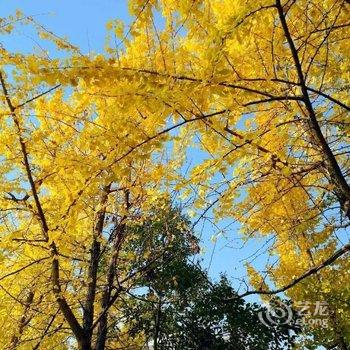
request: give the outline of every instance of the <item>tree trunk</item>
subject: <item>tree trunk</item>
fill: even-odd
[[[79,350],[92,350],[91,341],[92,340],[88,338],[90,337],[86,337],[86,338],[82,340],[79,343],[78,341],[78,346]]]
[[[107,337],[108,319],[108,309],[110,306],[112,289],[114,284],[116,271],[116,267],[120,246],[124,236],[125,229],[126,227],[124,223],[119,223],[116,228],[116,232],[115,239],[112,256],[109,264],[107,278],[107,285],[102,295],[101,303],[101,307],[102,313],[100,317],[97,332],[97,337],[96,341],[95,350],[104,350]]]
[[[293,59],[299,82],[303,98],[303,101],[306,109],[304,113],[308,119],[307,123],[309,128],[308,132],[312,142],[319,150],[324,162],[324,170],[328,173],[330,180],[328,181],[335,186],[334,194],[335,193],[345,216],[350,219],[350,187],[345,178],[335,156],[326,139],[322,131],[309,95],[304,74],[298,52],[288,26],[285,13],[282,5],[281,0],[276,0],[276,6],[281,24]],[[348,346],[346,345],[343,333],[337,321],[335,311],[333,307],[333,315],[331,318],[338,347],[342,350],[348,350]],[[315,267],[315,263],[310,250],[308,253],[313,264]],[[321,279],[318,273],[318,278],[321,284]]]
[[[155,316],[155,326],[154,337],[154,341],[153,350],[158,350],[158,340],[160,331],[161,315],[161,309],[162,303],[160,295],[157,308]]]
[[[34,298],[34,292],[30,291],[29,292],[25,301],[25,306],[23,312],[23,314],[20,320],[18,329],[17,334],[13,335],[9,349],[10,350],[15,350],[17,347],[19,343],[25,327],[28,323],[30,321],[30,317],[28,314],[32,303]]]
[[[112,301],[111,296],[116,274],[116,267],[120,248],[122,244],[125,234],[126,226],[125,221],[126,217],[125,216],[121,218],[120,222],[116,224],[115,230],[113,236],[113,246],[112,255],[109,264],[107,276],[107,284],[105,289],[103,292],[101,302],[101,313],[99,319],[96,340],[95,346],[95,350],[105,350],[105,346],[107,338],[108,328],[108,320],[109,308],[116,299],[119,293],[116,292]],[[129,191],[125,191],[125,207],[128,212],[130,207],[129,198]]]
[[[88,284],[87,293],[84,306],[83,319],[83,328],[85,333],[87,337],[86,342],[91,344],[92,336],[92,328],[94,316],[94,306],[96,293],[97,281],[98,269],[100,260],[101,246],[100,240],[101,238],[105,220],[106,208],[110,187],[109,185],[103,188],[99,203],[101,207],[98,211],[96,215],[96,221],[93,232],[93,241],[91,245],[90,252],[90,263],[88,273]]]

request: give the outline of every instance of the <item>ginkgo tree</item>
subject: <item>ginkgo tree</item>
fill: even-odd
[[[128,68],[150,79],[149,88],[156,97],[157,91],[152,89],[153,82],[167,78],[171,90],[164,102],[172,105],[179,121],[187,121],[181,135],[194,135],[200,138],[199,148],[208,154],[208,159],[194,168],[189,178],[178,184],[178,188],[195,187],[196,195],[195,205],[204,211],[213,209],[218,220],[224,217],[231,217],[241,222],[244,235],[248,237],[273,236],[274,242],[269,251],[280,258],[276,266],[268,266],[268,275],[277,285],[277,290],[268,290],[259,276],[250,268],[253,283],[260,293],[267,295],[285,291],[296,301],[326,301],[330,308],[328,330],[315,331],[314,344],[320,343],[329,347],[349,348],[348,278],[349,264],[346,254],[349,250],[348,234],[342,230],[347,228],[349,217],[348,151],[349,79],[348,21],[349,7],[347,1],[328,1],[320,3],[311,1],[262,1],[258,2],[202,1],[160,1],[155,3],[143,2],[133,8],[139,19],[133,27],[136,36],[135,45],[148,42],[149,32],[154,32],[154,52],[148,59],[141,55],[141,64]],[[165,31],[155,27],[151,12],[164,15]],[[135,55],[133,44],[127,53]],[[179,145],[185,141],[180,136]],[[118,62],[122,70],[127,68]]]
[[[345,0],[328,0],[321,3],[313,0],[262,0],[253,2],[221,0],[129,0],[129,7],[134,19],[128,31],[117,21],[107,22],[107,28],[122,41],[119,47],[107,46],[105,55],[85,55],[76,47],[17,12],[17,17],[36,27],[42,39],[53,41],[64,54],[64,58],[51,58],[44,54],[23,54],[1,49],[1,160],[2,192],[1,257],[3,264],[1,313],[6,323],[10,314],[16,314],[17,331],[11,328],[6,336],[11,347],[16,348],[21,335],[30,328],[34,338],[38,327],[47,341],[58,342],[73,335],[80,349],[104,349],[109,310],[124,289],[131,288],[134,277],[148,268],[120,273],[119,266],[128,260],[123,247],[129,222],[142,222],[153,204],[162,202],[172,188],[194,198],[193,205],[201,219],[211,212],[217,222],[227,217],[241,223],[244,239],[263,237],[273,242],[268,249],[277,261],[265,267],[265,276],[248,267],[254,290],[245,291],[242,296],[258,293],[268,296],[284,291],[294,302],[322,300],[328,303],[330,311],[328,327],[324,330],[310,329],[313,344],[342,349],[349,349],[349,238],[346,231],[350,217],[349,155],[349,2]],[[181,172],[188,150],[196,148],[206,156],[187,173]],[[1,30],[11,36],[13,18],[3,20]],[[60,332],[51,330],[52,323]]]
[[[2,93],[1,174],[2,178],[1,199],[2,222],[1,229],[1,256],[3,264],[1,277],[1,322],[5,324],[2,342],[6,349],[48,348],[55,347],[65,349],[76,344],[81,349],[104,349],[108,336],[108,315],[121,293],[132,288],[134,280],[148,269],[164,252],[164,247],[144,254],[153,255],[135,270],[127,262],[143,258],[124,251],[124,245],[131,238],[127,226],[141,224],[152,205],[165,206],[164,201],[167,197],[162,178],[166,164],[161,153],[158,140],[149,143],[150,153],[145,146],[139,153],[128,156],[129,147],[126,140],[130,134],[130,143],[149,132],[142,125],[146,111],[136,105],[131,111],[125,104],[119,109],[108,105],[108,98],[91,100],[88,93],[82,95],[75,88],[75,80],[69,74],[57,84],[56,79],[49,74],[46,81],[41,75],[44,70],[57,69],[62,62],[41,56],[13,54],[3,49],[1,53],[2,63],[0,78]],[[74,57],[78,50],[38,26],[40,36],[51,40]],[[172,237],[169,232],[168,244]]]

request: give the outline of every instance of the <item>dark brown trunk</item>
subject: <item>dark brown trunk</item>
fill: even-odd
[[[79,350],[92,350],[91,341],[92,340],[87,337],[86,338],[82,340],[79,343],[78,341],[78,346]]]
[[[155,316],[155,326],[154,337],[154,341],[153,350],[158,350],[158,341],[160,332],[161,316],[161,307],[162,305],[161,298],[159,295],[159,299],[157,308]]]
[[[25,167],[26,174],[34,200],[41,227],[42,233],[46,242],[49,242],[49,229],[44,212],[35,183],[30,164],[29,155],[26,144],[22,136],[22,129],[18,118],[16,109],[12,103],[6,86],[5,79],[0,71],[0,81],[5,98],[7,104],[17,130],[18,138],[22,154],[24,167]],[[68,323],[78,342],[84,338],[85,334],[77,319],[74,314],[62,293],[59,276],[58,250],[54,241],[50,245],[50,252],[52,257],[51,274],[51,282],[53,291],[61,312]]]
[[[91,349],[92,333],[92,329],[94,314],[94,307],[96,292],[98,269],[99,264],[100,260],[101,246],[100,240],[101,238],[104,225],[106,209],[105,207],[107,202],[110,188],[110,184],[104,188],[100,198],[99,205],[100,203],[101,207],[96,216],[96,223],[94,227],[93,234],[93,241],[91,245],[90,254],[90,263],[88,273],[88,282],[87,293],[85,302],[84,306],[83,319],[83,328],[87,338],[85,343],[89,343]]]
[[[322,132],[321,128],[318,122],[316,114],[310,98],[298,53],[289,29],[283,7],[280,0],[276,0],[276,6],[281,24],[291,53],[294,61],[295,68],[297,72],[300,87],[302,92],[303,100],[306,110],[306,115],[308,118],[309,133],[312,143],[319,149],[324,162],[324,167],[329,176],[329,182],[335,186],[334,194],[335,193],[345,215],[350,219],[350,188],[344,176],[335,156]],[[333,307],[331,311],[333,316],[331,318],[338,347],[342,350],[348,350],[342,331],[337,321],[335,309]],[[311,251],[307,251],[314,267],[315,263]],[[321,284],[321,279],[318,273],[318,278]]]
[[[98,322],[98,326],[95,346],[95,350],[105,350],[105,346],[107,338],[108,328],[108,319],[109,309],[111,305],[118,297],[119,293],[115,293],[113,300],[111,300],[111,296],[116,274],[116,268],[119,253],[125,234],[126,226],[125,221],[126,217],[124,216],[116,226],[113,235],[112,234],[113,246],[112,255],[110,261],[108,269],[107,278],[107,284],[105,289],[102,295],[101,304],[101,312]],[[130,207],[129,196],[129,191],[125,191],[125,207],[128,212]]]
[[[102,295],[101,306],[102,313],[99,320],[98,328],[97,333],[95,350],[104,350],[107,338],[108,318],[108,310],[110,306],[111,296],[113,286],[115,279],[116,271],[116,267],[120,246],[124,236],[125,229],[126,227],[124,223],[117,225],[114,239],[115,239],[113,247],[113,253],[109,264],[107,276],[107,285]]]
[[[19,323],[17,334],[13,335],[10,346],[9,345],[9,350],[15,350],[19,344],[21,336],[22,336],[25,326],[27,325],[31,318],[28,314],[32,303],[34,298],[34,292],[30,291],[25,301],[25,305],[22,316]]]
[[[288,27],[283,8],[280,0],[276,0],[276,5],[282,27],[290,49],[293,58],[299,81],[299,84],[301,88],[304,104],[306,108],[311,139],[315,145],[320,151],[324,160],[325,167],[330,177],[330,181],[336,188],[335,192],[346,215],[349,217],[350,193],[350,188],[333,153],[328,144],[324,136],[317,120],[316,114],[312,105],[309,95],[304,75],[298,54],[298,53]]]

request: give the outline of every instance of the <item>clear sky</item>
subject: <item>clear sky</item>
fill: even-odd
[[[127,0],[33,0],[0,0],[0,7],[1,16],[5,16],[15,12],[18,8],[27,15],[31,15],[48,29],[60,36],[67,36],[73,44],[79,45],[84,53],[91,51],[99,52],[103,51],[104,39],[106,33],[105,26],[106,21],[113,18],[119,18],[124,21],[130,22],[130,16],[128,15]],[[24,41],[17,44],[29,45],[29,41],[25,42]]]
[[[26,0],[1,0],[0,5],[1,16],[7,16],[19,9],[26,15],[32,16],[47,29],[60,36],[66,36],[74,44],[80,47],[83,53],[96,52],[102,52],[106,33],[105,24],[109,19],[116,18],[120,19],[130,24],[132,20],[128,13],[127,0]],[[244,261],[263,245],[254,240],[246,244],[241,250],[243,242],[238,239],[238,225],[233,225],[227,231],[228,240],[222,237],[218,239],[215,245],[210,239],[215,230],[207,223],[203,228],[200,223],[197,227],[197,233],[201,235],[206,253],[202,256],[206,267],[210,266],[210,275],[217,278],[221,271],[226,273],[234,279],[245,275]],[[31,51],[36,45],[35,38],[27,31],[23,32],[19,29],[16,34],[6,39],[6,46],[19,51]],[[256,262],[258,266],[265,260],[266,256],[261,256]],[[198,158],[198,154],[189,154],[190,158]],[[228,222],[221,222],[222,227],[226,226]]]

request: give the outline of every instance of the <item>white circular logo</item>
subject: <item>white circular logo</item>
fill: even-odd
[[[293,312],[290,306],[284,303],[279,301],[277,305],[273,307],[269,306],[267,306],[266,310],[258,312],[258,316],[259,320],[266,326],[277,325],[289,324],[292,321],[293,317]]]

